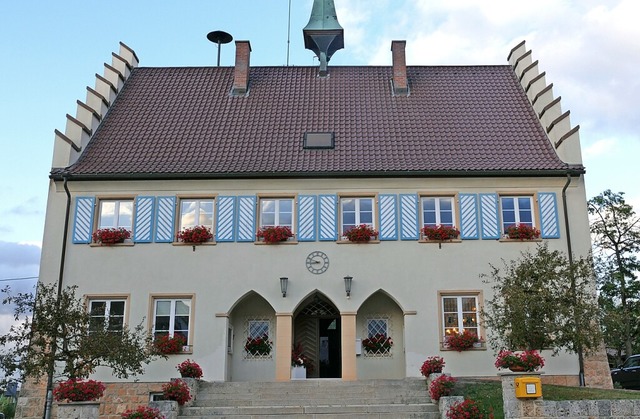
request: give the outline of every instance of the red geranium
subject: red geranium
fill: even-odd
[[[483,340],[479,338],[476,333],[468,329],[466,329],[461,332],[454,332],[451,334],[446,336],[445,341],[449,346],[452,349],[459,351],[459,352],[465,350],[472,348],[475,343],[483,342],[481,341]]]
[[[201,225],[190,228],[185,228],[177,234],[177,239],[183,242],[188,243],[202,243],[211,240],[213,237],[211,230],[205,226]]]
[[[93,241],[96,243],[100,243],[103,245],[110,245],[123,242],[131,236],[131,232],[124,228],[103,228],[95,231],[92,235]]]
[[[423,235],[426,240],[443,241],[450,240],[458,238],[460,232],[456,227],[450,226],[439,225],[437,226],[425,226],[422,230]]]
[[[343,234],[349,241],[356,242],[367,242],[378,237],[378,232],[370,226],[366,224],[361,224],[361,225],[353,227],[343,233]]]
[[[203,373],[201,367],[195,362],[188,359],[176,366],[182,377],[189,378],[194,378],[198,379],[202,377]]]
[[[177,401],[179,405],[183,405],[187,402],[192,399],[189,389],[188,385],[184,381],[180,379],[174,379],[167,383],[162,386],[163,395],[166,400],[172,400]]]
[[[164,419],[164,417],[158,409],[145,406],[140,406],[134,410],[128,410],[121,414],[123,419]]]
[[[446,414],[448,419],[483,419],[487,418],[491,419],[495,416],[491,413],[487,413],[482,407],[479,403],[471,399],[467,399],[462,402],[454,403],[448,410]]]
[[[449,396],[453,391],[455,384],[457,380],[455,378],[445,375],[441,375],[431,382],[429,387],[429,391],[430,397],[434,400],[438,400],[444,396]]]
[[[181,335],[175,335],[172,337],[168,335],[160,335],[155,338],[154,342],[154,346],[157,351],[162,354],[174,354],[182,352],[184,346],[187,342],[185,338]]]
[[[391,337],[387,337],[385,334],[379,333],[371,337],[362,340],[362,345],[367,352],[376,353],[385,353],[389,351],[393,345],[393,341]]]
[[[273,226],[271,227],[264,227],[259,230],[256,235],[258,239],[262,239],[266,243],[275,243],[285,241],[294,236],[289,226]]]
[[[512,225],[507,228],[507,234],[508,238],[513,239],[517,239],[522,241],[527,240],[531,240],[539,238],[541,233],[538,229],[532,226],[525,224],[515,224],[517,225]]]
[[[422,375],[426,377],[430,374],[435,373],[441,373],[445,365],[445,362],[443,358],[438,356],[433,356],[426,359],[422,366],[420,370]]]
[[[102,397],[105,387],[100,381],[90,380],[85,381],[77,379],[68,379],[70,380],[59,382],[53,392],[53,396],[56,401],[61,401],[66,400],[72,402],[94,401]]]

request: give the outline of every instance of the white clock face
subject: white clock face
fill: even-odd
[[[321,274],[327,271],[329,264],[329,260],[328,256],[324,253],[320,251],[314,251],[307,256],[306,261],[306,266],[309,271],[314,274]]]

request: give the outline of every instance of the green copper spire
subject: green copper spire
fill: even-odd
[[[327,64],[333,54],[338,50],[344,48],[344,30],[338,22],[333,0],[314,0],[313,6],[310,19],[307,25],[303,30],[305,48],[313,51],[319,59],[320,63],[320,76],[323,77],[327,75]]]

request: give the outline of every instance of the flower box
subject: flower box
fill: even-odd
[[[103,228],[95,231],[92,235],[93,242],[98,243],[104,246],[110,246],[114,244],[122,243],[131,236],[131,232],[124,228]]]
[[[444,241],[449,241],[459,238],[460,232],[456,227],[450,226],[439,225],[437,226],[427,226],[423,227],[422,232],[424,240],[443,242]]]
[[[363,243],[368,242],[372,240],[377,240],[379,233],[374,229],[370,226],[365,224],[361,224],[361,225],[353,227],[343,233],[343,237],[352,242]]]
[[[184,351],[186,342],[186,340],[183,336],[179,335],[175,335],[172,337],[168,335],[160,335],[155,338],[153,345],[157,352],[161,354],[167,355],[172,354],[176,354]],[[186,347],[188,350],[188,345]]]
[[[541,234],[540,230],[532,226],[525,224],[515,224],[517,225],[512,225],[507,228],[506,235],[508,239],[518,240],[522,241],[529,240],[534,240],[539,238]]]
[[[529,350],[521,352],[515,352],[504,350],[499,352],[494,365],[497,369],[509,369],[513,371],[522,371],[531,372],[536,371],[545,365],[544,358],[540,356],[538,352],[534,350]]]
[[[256,235],[257,239],[263,242],[272,244],[286,241],[294,236],[292,230],[287,226],[272,226],[270,227],[264,227],[259,230]]]
[[[303,380],[307,378],[307,371],[305,367],[303,366],[293,366],[291,369],[291,379],[294,380]]]
[[[94,402],[73,402],[69,403],[57,403],[57,419],[75,419],[79,418],[88,419],[97,419],[99,416],[99,411],[100,403]]]
[[[178,240],[184,243],[194,244],[198,244],[210,241],[213,237],[211,230],[205,226],[201,225],[190,228],[185,228],[181,231],[176,236]]]
[[[446,336],[445,339],[446,347],[461,352],[473,348],[475,344],[482,344],[483,340],[477,336],[475,332],[466,329],[461,332],[454,332]]]

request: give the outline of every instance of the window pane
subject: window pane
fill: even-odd
[[[280,211],[283,212],[287,212],[291,213],[293,208],[293,201],[290,199],[281,199],[279,203],[280,205]]]
[[[155,330],[158,331],[169,331],[170,325],[170,317],[168,316],[156,316],[155,323]]]
[[[373,200],[369,198],[362,198],[364,199],[360,199],[360,209],[361,213],[362,211],[371,212],[372,210],[373,204]]]
[[[189,329],[189,317],[187,316],[177,316],[175,319],[174,328],[176,331],[180,330],[184,331]]]
[[[100,201],[100,213],[99,228],[108,228],[116,226],[115,213],[115,201]]]
[[[268,212],[275,213],[275,200],[261,200],[261,210],[264,214],[264,212]]]
[[[441,198],[440,201],[440,207],[441,211],[451,211],[452,209],[452,199],[450,198]]]
[[[475,311],[476,311],[476,298],[462,297],[462,309],[464,312]]]
[[[195,201],[189,200],[182,200],[181,203],[181,228],[192,227],[196,225],[196,205]]]
[[[443,212],[441,215],[441,217],[440,224],[448,226],[453,226],[453,214],[449,212]]]
[[[368,213],[361,213],[360,218],[360,224],[367,224],[372,225],[373,223],[373,215],[374,214],[366,212]]]
[[[117,316],[115,317],[111,316],[110,318],[109,316],[108,326],[108,330],[122,330],[123,328],[123,317]]]
[[[273,213],[263,213],[261,217],[261,225],[264,226],[275,226],[275,214]]]
[[[521,197],[519,198],[518,199],[518,205],[520,209],[520,210],[525,209],[531,209],[531,199],[528,197]]]
[[[90,314],[93,316],[104,316],[106,312],[106,302],[102,301],[92,301],[90,304]]]
[[[188,315],[190,312],[190,303],[192,303],[188,300],[177,300],[176,302],[176,306],[175,311],[176,315],[184,315],[184,314]]]
[[[171,301],[157,301],[156,304],[156,314],[157,316],[164,315],[169,315],[171,310]]]
[[[356,218],[355,213],[343,213],[343,225],[345,226],[345,230],[346,230],[346,226],[354,226]]]
[[[508,198],[504,197],[506,198],[502,198],[502,207],[503,209],[512,210],[515,208],[514,203],[514,199],[512,198]]]
[[[120,201],[119,212],[118,227],[122,227],[124,228],[131,229],[132,225],[133,201]]]
[[[435,211],[435,198],[424,198],[423,201],[423,208],[428,211]]]
[[[264,321],[249,321],[249,337],[253,338],[257,338],[266,335],[268,336],[269,330],[269,326],[268,322]]]
[[[355,200],[353,199],[343,199],[342,202],[342,206],[343,212],[349,211],[354,212],[355,210]]]
[[[457,312],[457,298],[443,298],[443,308],[444,312]]]
[[[290,213],[283,213],[285,214],[280,214],[280,219],[278,224],[282,226],[291,226],[292,224],[292,214]]]
[[[121,316],[124,315],[125,302],[123,301],[112,301],[110,305],[110,315],[117,315]]]

